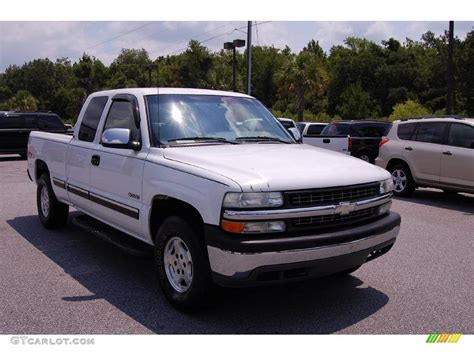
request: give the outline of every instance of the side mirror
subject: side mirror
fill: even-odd
[[[132,149],[136,151],[141,150],[141,143],[137,141],[132,140],[131,135],[131,130],[123,128],[111,128],[105,130],[102,135],[101,144],[105,147],[117,148],[124,149]]]
[[[302,137],[300,132],[297,128],[293,127],[291,128],[288,129],[288,130],[295,140],[300,143],[302,142]]]

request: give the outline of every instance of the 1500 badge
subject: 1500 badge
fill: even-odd
[[[131,199],[132,198],[139,200],[140,198],[140,196],[136,194],[134,194],[130,192],[129,191],[128,195]]]

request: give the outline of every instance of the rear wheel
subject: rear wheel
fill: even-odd
[[[372,163],[374,162],[374,160],[372,156],[367,152],[365,151],[360,151],[362,152],[357,152],[355,156],[360,159],[367,162]]]
[[[48,174],[44,174],[38,179],[37,186],[37,209],[39,218],[44,227],[51,229],[57,229],[62,227],[67,223],[69,207],[68,205],[58,201],[51,186],[50,178]]]
[[[409,168],[405,165],[401,164],[397,164],[390,168],[389,171],[391,173],[394,183],[394,194],[397,196],[410,196],[414,191],[416,187]]]
[[[212,290],[211,274],[207,255],[198,235],[191,227],[185,219],[173,216],[166,219],[162,224],[157,233],[155,241],[155,265],[158,276],[159,283],[167,299],[174,307],[185,310],[189,310],[197,308],[205,303]]]

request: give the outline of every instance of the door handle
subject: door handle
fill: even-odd
[[[414,149],[410,146],[403,148],[408,151],[412,151]]]
[[[330,143],[330,139],[323,139],[323,143],[327,144]]]
[[[100,156],[98,155],[93,155],[91,159],[91,163],[92,165],[99,166],[100,164]]]
[[[451,156],[454,155],[449,151],[445,151],[441,154]]]

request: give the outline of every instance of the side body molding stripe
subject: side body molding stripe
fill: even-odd
[[[120,203],[89,191],[73,185],[67,184],[63,181],[57,178],[53,178],[54,185],[60,188],[65,189],[69,192],[91,201],[105,207],[128,216],[135,219],[139,219],[139,209],[126,205]]]

